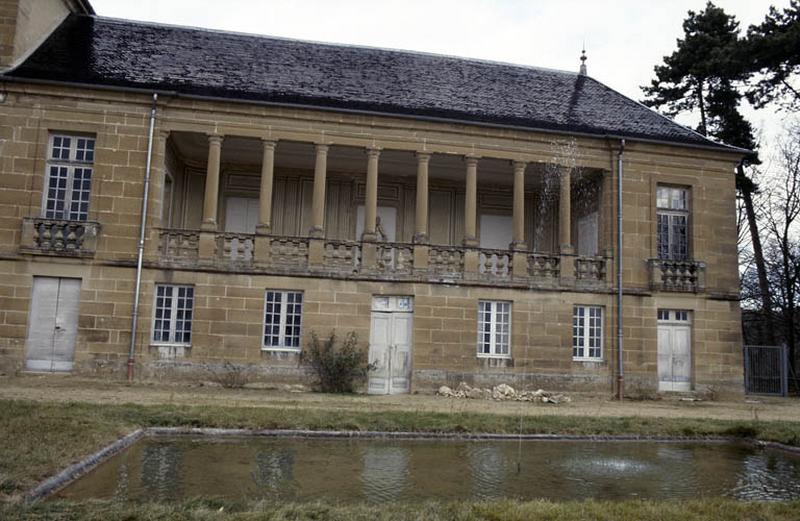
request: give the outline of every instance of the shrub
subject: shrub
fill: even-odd
[[[317,379],[315,383],[318,389],[323,392],[344,393],[349,393],[353,392],[357,384],[363,381],[371,367],[367,359],[367,353],[358,347],[358,338],[355,332],[347,333],[343,342],[337,344],[337,338],[334,331],[322,342],[316,333],[312,331],[311,338],[301,357],[310,365]]]
[[[221,367],[215,367],[207,366],[206,369],[208,370],[211,380],[219,384],[225,388],[233,388],[235,389],[242,388],[250,381],[249,369],[246,365],[234,364],[226,360]]]

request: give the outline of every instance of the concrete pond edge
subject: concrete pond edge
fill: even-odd
[[[632,435],[581,435],[559,434],[516,434],[494,433],[374,431],[303,430],[287,429],[267,429],[261,430],[239,429],[164,427],[151,427],[137,429],[124,436],[40,483],[24,495],[24,501],[29,503],[45,499],[145,437],[162,436],[254,437],[271,438],[364,439],[425,440],[460,440],[485,441],[494,440],[517,441],[582,441],[615,442],[613,441],[676,443],[684,442],[705,443],[723,443],[737,441],[747,441],[760,448],[781,450],[800,456],[800,447],[783,444],[778,442],[717,436],[699,437]]]

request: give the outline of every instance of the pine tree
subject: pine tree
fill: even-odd
[[[743,65],[742,41],[739,37],[739,22],[709,1],[701,12],[690,11],[683,24],[684,38],[677,41],[677,50],[664,58],[664,64],[655,66],[656,77],[649,86],[642,87],[646,97],[643,104],[662,110],[667,115],[673,117],[681,113],[699,112],[700,120],[697,131],[720,141],[752,151],[739,166],[736,173],[736,185],[744,201],[758,275],[763,311],[769,326],[772,316],[768,280],[752,197],[757,187],[745,173],[744,164],[760,164],[752,125],[740,114],[739,105],[743,96],[737,86],[743,84],[750,74]],[[767,327],[770,334],[774,331],[772,327]]]

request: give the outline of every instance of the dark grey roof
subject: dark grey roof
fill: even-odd
[[[725,148],[674,122],[588,77],[575,73],[430,54],[328,44],[129,21],[73,14],[22,64],[5,75],[9,77],[177,92],[181,94],[406,115],[564,132],[614,136]]]

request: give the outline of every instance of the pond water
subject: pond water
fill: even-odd
[[[646,498],[651,499],[675,499],[722,496],[746,500],[788,500],[800,498],[800,457],[779,451],[759,449],[746,444],[674,442],[556,441],[514,441],[421,440],[219,437],[146,437],[60,491],[56,498],[102,498],[135,501],[168,501],[198,496],[290,501],[367,502],[516,498],[561,500]]]

